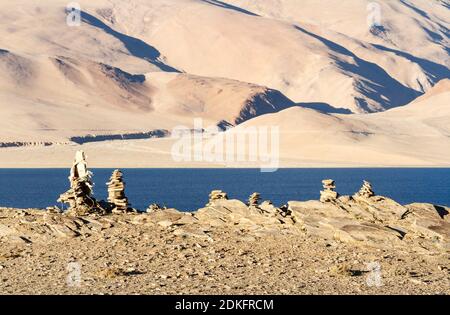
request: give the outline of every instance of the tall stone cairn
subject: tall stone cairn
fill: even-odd
[[[122,213],[128,211],[129,207],[128,199],[125,195],[125,183],[123,180],[123,173],[117,169],[113,171],[113,172],[108,183],[107,182],[108,190],[108,202],[114,207],[112,212]]]
[[[259,201],[261,200],[260,195],[260,193],[256,192],[252,194],[251,194],[248,201],[248,204],[251,208],[251,206],[256,207],[259,205]]]
[[[356,196],[360,197],[369,198],[375,196],[375,194],[373,190],[372,185],[371,183],[365,180],[364,180],[363,184],[360,190],[356,194]]]
[[[329,202],[335,201],[339,196],[339,195],[335,190],[336,186],[335,185],[335,181],[331,179],[327,179],[322,181],[323,187],[325,189],[320,192],[320,201],[324,203]]]
[[[209,195],[209,203],[213,203],[215,201],[219,200],[228,199],[227,193],[220,190],[213,190]]]
[[[93,196],[92,197],[93,191],[92,174],[87,167],[86,157],[83,151],[77,151],[70,173],[69,179],[70,185],[70,189],[59,196],[58,202],[65,203],[69,205],[67,213],[78,216],[80,216],[103,211]]]

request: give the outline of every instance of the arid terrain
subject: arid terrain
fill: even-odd
[[[0,208],[0,294],[450,294],[450,280],[449,241],[450,233],[449,208],[425,204],[400,205],[388,198],[374,195],[369,184],[365,183],[361,190],[353,196],[338,196],[333,189],[324,189],[321,194],[321,201],[289,202],[287,206],[278,208],[267,202],[259,202],[259,195],[253,195],[248,204],[227,198],[225,193],[218,191],[211,193],[209,205],[192,213],[180,212],[174,209],[161,209],[154,205],[145,213],[126,212],[101,215],[97,213],[79,216],[68,213],[60,213],[55,207],[42,210]]]
[[[0,5],[0,114],[2,125],[0,132],[0,167],[61,167],[80,149],[90,152],[92,167],[219,167],[224,163],[181,161],[174,160],[172,152],[175,140],[170,137],[174,128],[181,126],[194,129],[194,119],[201,119],[203,126],[231,127],[225,134],[235,134],[247,128],[274,126],[279,128],[279,166],[299,167],[318,166],[412,166],[429,167],[450,165],[450,61],[449,54],[450,4],[448,0],[394,0],[390,1],[338,0],[250,0],[79,0],[78,15],[62,0],[1,0]]]

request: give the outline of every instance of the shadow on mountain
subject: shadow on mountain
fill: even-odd
[[[408,53],[390,48],[377,44],[373,44],[373,47],[383,51],[393,53],[419,65],[426,73],[432,77],[434,83],[436,83],[442,79],[450,78],[450,70],[444,66],[431,61],[414,56]]]
[[[95,17],[83,11],[81,13],[82,21],[90,25],[101,29],[107,33],[113,36],[122,42],[130,53],[134,56],[143,59],[156,66],[163,71],[168,72],[180,72],[180,71],[160,61],[159,59],[161,56],[160,52],[155,48],[149,45],[143,41],[139,39],[132,37],[116,31]]]
[[[312,102],[314,103],[298,103],[297,105],[301,107],[306,108],[312,109],[326,114],[352,114],[354,113],[350,110],[345,108],[336,108],[326,103],[316,102]]]
[[[400,0],[401,3],[418,14],[427,19],[430,19],[429,15],[424,11],[418,8],[404,0]]]
[[[271,89],[267,89],[264,93],[259,93],[255,95],[245,103],[238,116],[233,123],[237,125],[255,117],[267,114],[275,113],[291,107],[297,106],[298,105],[278,90]]]
[[[202,1],[209,4],[221,7],[222,8],[223,8],[236,11],[242,13],[253,16],[260,16],[250,11],[244,9],[227,3],[217,0],[200,0]]]
[[[351,57],[355,62],[354,64],[346,62],[334,56],[330,56],[335,60],[337,66],[343,71],[348,73],[353,78],[358,77],[358,82],[354,84],[356,90],[362,94],[367,98],[372,100],[381,105],[384,109],[388,109],[399,106],[406,105],[422,94],[421,93],[402,84],[393,78],[382,68],[374,63],[369,62],[360,58],[344,47],[318,35],[310,32],[303,28],[295,26],[296,29],[320,41],[331,50],[339,54]],[[355,98],[355,100],[362,109],[368,112],[372,112],[375,110],[370,107],[367,101],[361,98]]]

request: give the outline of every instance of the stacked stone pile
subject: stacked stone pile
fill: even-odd
[[[260,193],[256,192],[252,194],[251,194],[249,198],[248,203],[249,206],[253,206],[255,207],[259,205],[259,201],[261,200],[260,195]]]
[[[218,200],[223,200],[223,199],[227,200],[228,198],[227,193],[220,190],[214,190],[210,193],[209,197],[209,201],[212,202]]]
[[[165,210],[168,208],[164,207],[163,207],[158,204],[154,203],[155,204],[152,204],[147,208],[146,213],[153,213]]]
[[[77,151],[71,170],[69,178],[70,184],[70,189],[66,192],[60,195],[58,202],[70,204],[69,205],[68,213],[75,215],[84,215],[96,212],[103,212],[103,211],[93,196],[92,197],[93,192],[92,173],[87,168],[86,156],[83,151]]]
[[[339,196],[339,195],[335,190],[336,186],[335,185],[335,181],[331,179],[327,179],[322,181],[323,187],[325,189],[320,192],[320,201],[325,203],[335,201]]]
[[[107,185],[108,187],[108,202],[114,206],[113,212],[119,212],[117,213],[126,212],[129,208],[128,199],[125,194],[125,183],[123,180],[123,173],[119,170],[115,169]]]
[[[369,198],[375,196],[371,183],[367,181],[364,181],[363,185],[359,191],[360,192],[356,193],[356,196],[361,197]]]

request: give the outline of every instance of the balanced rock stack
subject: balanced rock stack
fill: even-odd
[[[123,173],[119,170],[114,170],[111,177],[109,182],[107,183],[108,189],[108,202],[115,206],[114,207],[113,212],[126,212],[129,208],[128,198],[125,195],[125,183],[123,180]]]
[[[259,205],[259,202],[261,198],[260,197],[260,193],[256,192],[251,195],[250,196],[248,201],[248,205],[250,206],[254,206],[255,207]]]
[[[164,207],[163,207],[158,204],[154,203],[155,204],[152,204],[147,208],[146,213],[153,213],[165,210],[168,208]]]
[[[331,179],[327,179],[322,181],[323,186],[324,190],[320,192],[320,201],[325,203],[335,201],[339,196],[339,195],[335,190],[336,186],[335,185],[335,181]]]
[[[209,201],[210,203],[215,201],[218,200],[228,199],[227,193],[220,190],[214,190],[210,193],[209,197]]]
[[[70,189],[66,192],[60,195],[58,202],[66,203],[70,205],[67,213],[75,215],[84,215],[96,212],[103,212],[96,201],[92,196],[92,190],[93,184],[91,180],[92,174],[87,168],[86,156],[83,151],[77,151],[75,157],[75,159],[72,166],[69,178],[70,184]]]
[[[369,198],[375,196],[375,194],[372,188],[372,186],[370,182],[364,180],[363,186],[361,188],[357,194],[356,192],[356,196],[360,197]]]

